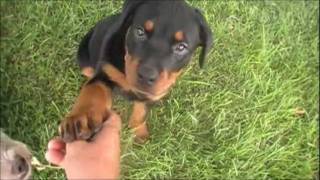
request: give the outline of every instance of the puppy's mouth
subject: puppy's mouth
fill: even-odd
[[[132,91],[134,91],[132,92],[139,96],[140,95],[147,97],[149,99],[154,101],[159,99],[167,94],[168,90],[164,91],[165,92],[161,92],[157,94],[156,94],[153,92],[147,91],[143,89],[135,88],[134,87]]]

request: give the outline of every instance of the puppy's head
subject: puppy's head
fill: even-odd
[[[31,159],[32,157],[30,152],[27,148],[26,145],[20,142],[13,140],[6,135],[2,132],[0,132],[1,136],[0,146],[1,148],[1,158],[0,179],[26,179],[30,178],[32,168],[31,165]]]
[[[198,10],[191,7],[183,1],[178,0],[174,1],[166,0],[150,1],[129,0],[125,2],[122,14],[118,23],[118,28],[126,28],[125,49],[126,47],[125,64],[125,70],[127,81],[140,92],[147,94],[150,99],[156,100],[163,96],[174,83],[184,67],[188,64],[193,54],[197,47],[202,46],[199,63],[202,68],[205,57],[212,45],[212,33],[202,14]]]
[[[130,25],[127,30],[125,46],[126,46],[125,67],[125,71],[127,76],[127,80],[138,89],[149,94],[155,98],[159,98],[167,92],[170,87],[174,84],[181,71],[189,62],[193,53],[198,46],[202,46],[203,51],[200,57],[200,64],[202,67],[206,52],[207,53],[211,46],[212,42],[211,32],[201,13],[197,10],[192,8],[182,1],[151,1],[140,4],[132,15]]]

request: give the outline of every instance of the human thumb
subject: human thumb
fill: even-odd
[[[116,112],[111,112],[109,117],[104,123],[101,130],[97,134],[93,141],[97,143],[102,143],[102,141],[107,143],[111,140],[115,138],[119,138],[121,127],[121,119],[118,114],[114,113]]]

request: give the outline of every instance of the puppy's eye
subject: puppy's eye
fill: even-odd
[[[175,44],[174,51],[175,53],[179,54],[183,54],[187,51],[188,45],[185,43],[180,43],[176,45]]]
[[[137,38],[141,39],[145,39],[146,37],[146,32],[145,31],[142,27],[138,27],[137,29],[136,27],[135,33]]]

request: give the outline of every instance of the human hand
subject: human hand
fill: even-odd
[[[120,135],[121,121],[120,117],[116,113],[112,113],[109,118],[104,124],[100,132],[96,136],[93,141],[89,142],[83,141],[74,141],[74,142],[65,144],[61,139],[52,139],[48,144],[48,149],[45,155],[46,159],[51,163],[55,164],[64,168],[66,174],[69,179],[114,179],[118,178],[120,169]]]

